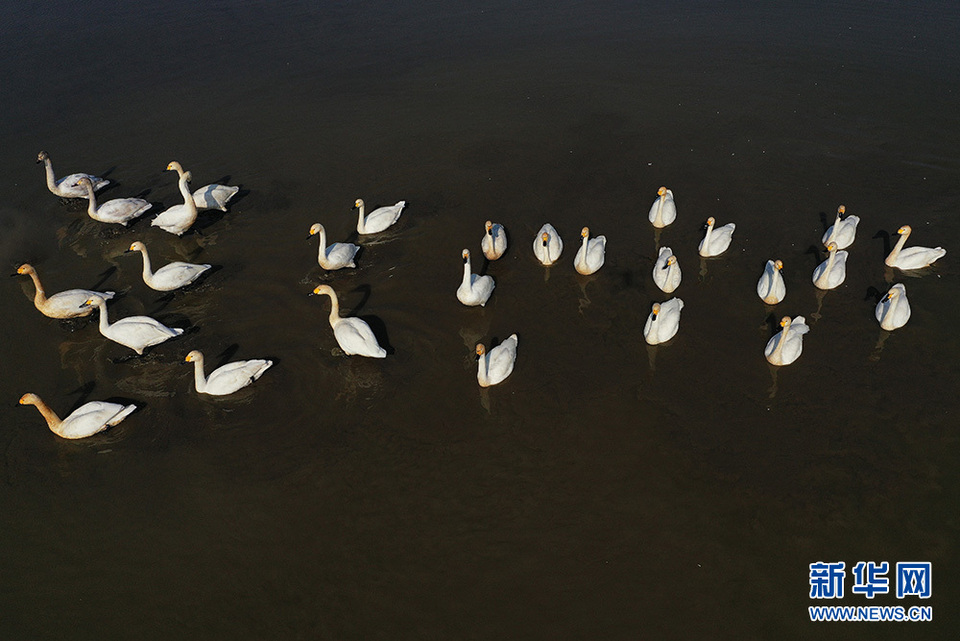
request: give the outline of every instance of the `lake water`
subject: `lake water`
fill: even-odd
[[[143,313],[192,331],[137,358],[99,334],[95,323],[62,324],[34,310],[29,279],[9,278],[3,298],[0,458],[0,636],[7,639],[198,638],[221,639],[661,639],[956,638],[960,469],[957,389],[960,210],[960,6],[952,2],[799,2],[782,8],[755,2],[558,2],[542,8],[498,1],[469,6],[440,2],[92,2],[26,2],[7,8],[0,30],[0,255],[12,273],[21,262],[35,265],[48,292],[95,286],[124,293],[109,306],[111,319]],[[63,202],[46,190],[36,154],[48,150],[59,176],[85,170],[114,180],[104,199],[140,195],[156,205],[129,230],[89,220],[82,201]],[[171,159],[194,172],[194,186],[220,181],[243,187],[227,212],[201,212],[196,231],[175,238],[145,220],[179,200]],[[29,390],[64,414],[86,400],[122,399],[142,407],[116,428],[75,443],[52,435],[35,409],[15,404]],[[357,240],[355,198],[374,206],[408,201],[398,225],[363,241],[357,269],[326,273],[316,264],[317,240],[305,240],[311,223],[323,222],[332,240]],[[649,277],[658,246],[672,246],[683,269],[681,326],[671,343],[648,348],[641,332],[652,302],[666,299]],[[202,349],[209,364],[263,356],[277,362],[254,386],[222,399],[197,395],[184,355]],[[390,353],[384,361],[342,356],[327,322],[329,300],[307,295],[320,282],[335,287],[345,313],[366,317]],[[819,293],[809,277],[823,256],[820,238],[840,203],[861,221],[842,287]],[[219,266],[201,285],[170,298],[145,288],[138,257],[123,254],[135,239],[146,242],[156,263],[185,259]],[[810,623],[810,605],[933,606],[933,623]],[[516,370],[502,385],[480,391],[473,346],[495,344],[516,331],[520,338]],[[762,351],[782,315],[804,315],[811,327],[799,361],[783,369],[767,365]],[[910,245],[944,246],[947,256],[919,276],[886,269],[882,260],[903,224],[914,227]],[[456,301],[464,247],[498,284],[486,308],[466,308]],[[905,282],[914,313],[906,327],[888,334],[874,320],[875,303],[893,282]],[[571,264],[583,225],[608,238],[605,267],[589,278],[576,275]],[[894,597],[894,565],[932,562],[933,597]],[[846,562],[846,597],[811,600],[810,563]],[[870,600],[851,592],[857,561],[889,562],[891,593]],[[758,300],[755,284],[769,258],[783,259],[788,295],[775,309]],[[738,225],[730,250],[702,261],[696,251],[708,216]],[[533,235],[549,220],[567,243],[559,263],[546,269],[532,256]],[[502,260],[483,265],[478,246],[488,217],[506,226],[511,244]],[[657,234],[645,216],[661,184],[676,194],[678,221]]]

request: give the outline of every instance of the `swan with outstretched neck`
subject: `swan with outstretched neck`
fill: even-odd
[[[487,353],[483,344],[477,344],[475,350],[478,357],[478,371],[477,378],[481,387],[487,387],[501,383],[512,373],[517,356],[518,338],[517,334],[513,334]]]
[[[726,251],[731,244],[732,236],[736,227],[734,223],[729,223],[715,229],[715,217],[708,217],[706,224],[706,230],[704,238],[700,242],[698,249],[700,256],[705,257],[711,257],[719,255]]]
[[[211,372],[209,376],[204,376],[204,359],[202,353],[198,350],[193,350],[186,355],[185,362],[194,363],[195,388],[198,393],[221,396],[231,394],[249,385],[261,377],[264,372],[274,363],[270,360],[256,359],[228,363]]]
[[[494,279],[488,275],[481,275],[472,273],[470,253],[467,249],[462,249],[463,275],[461,283],[457,290],[457,299],[466,306],[485,306],[495,287]]]
[[[20,405],[32,405],[37,408],[46,421],[49,428],[54,434],[66,439],[79,439],[91,436],[119,423],[137,408],[135,404],[125,405],[100,401],[88,402],[75,410],[63,420],[36,394],[26,393],[19,400]]]
[[[549,223],[545,223],[538,232],[533,244],[533,248],[535,255],[542,264],[546,266],[550,266],[559,259],[563,249],[563,242],[555,228]]]
[[[891,287],[875,308],[875,316],[882,329],[890,331],[903,327],[911,317],[911,308],[907,298],[905,285],[897,283]]]
[[[354,258],[360,246],[349,243],[333,243],[327,246],[325,228],[319,223],[314,223],[310,229],[308,238],[318,235],[319,241],[318,264],[326,270],[335,270],[343,268],[355,268],[356,266]]]
[[[180,328],[171,328],[150,317],[144,316],[133,316],[124,318],[112,323],[108,321],[106,302],[102,297],[94,296],[84,303],[85,306],[95,306],[99,311],[99,330],[104,337],[132,349],[140,356],[147,347],[155,345],[182,334],[184,330]]]
[[[651,206],[648,216],[648,218],[655,228],[662,228],[667,226],[674,222],[677,215],[674,198],[672,191],[663,186],[658,189],[658,197]]]
[[[189,230],[196,220],[198,215],[198,209],[188,184],[192,179],[192,174],[188,171],[179,175],[178,186],[184,200],[182,204],[175,205],[162,212],[151,221],[151,226],[159,227],[165,231],[179,236]],[[167,168],[168,170],[173,168],[171,163]]]
[[[109,184],[109,180],[83,173],[74,173],[60,179],[56,179],[48,152],[42,151],[38,154],[37,163],[44,163],[47,188],[55,195],[66,198],[82,198],[87,196],[86,190],[76,184],[80,179],[85,177],[90,180],[95,191],[100,189]]]
[[[87,212],[90,218],[99,222],[120,224],[126,226],[133,220],[140,216],[152,207],[151,203],[143,199],[137,198],[124,198],[114,199],[98,204],[96,198],[91,180],[85,176],[78,180],[77,185],[85,190],[88,201],[88,208]]]
[[[768,260],[763,273],[760,278],[757,285],[757,294],[767,305],[776,305],[784,299],[786,294],[786,289],[782,274],[783,264],[781,260]]]
[[[238,193],[240,187],[217,184],[208,184],[193,191],[192,195],[195,205],[198,210],[212,209],[218,209],[222,211],[228,211],[226,206],[230,199]],[[181,178],[186,172],[178,161],[172,161],[167,165],[167,170],[175,170]]]
[[[661,247],[659,251],[658,257],[653,268],[652,276],[655,283],[664,293],[669,294],[673,292],[679,285],[682,279],[682,273],[677,259],[670,247]]]
[[[645,341],[651,345],[656,345],[670,340],[678,333],[681,311],[683,307],[683,301],[678,298],[672,298],[662,303],[653,303],[651,312],[646,321],[643,331]]]
[[[319,285],[312,291],[312,295],[326,295],[330,297],[331,307],[329,322],[334,332],[335,337],[341,349],[348,355],[355,355],[376,358],[385,358],[387,352],[379,344],[372,330],[364,320],[356,317],[340,317],[339,312],[339,302],[335,292],[329,285]]]
[[[23,264],[17,270],[17,274],[31,276],[35,289],[34,303],[36,308],[45,315],[52,318],[63,319],[89,316],[93,312],[93,308],[85,307],[84,303],[93,296],[98,296],[106,300],[112,299],[115,295],[113,291],[100,292],[82,289],[71,289],[47,297],[34,267],[29,264]]]
[[[507,248],[507,239],[505,230],[503,226],[488,220],[485,223],[485,232],[481,242],[481,249],[487,259],[493,261],[499,259],[505,252]]]
[[[782,330],[769,339],[764,351],[765,356],[769,363],[778,366],[789,365],[798,359],[802,352],[803,345],[802,340],[803,335],[809,332],[809,328],[805,323],[805,318],[801,316],[794,317],[791,321],[789,316],[784,316],[780,323]]]
[[[356,199],[354,206],[358,210],[359,214],[357,226],[357,230],[359,234],[369,234],[383,231],[398,221],[406,202],[400,201],[393,205],[378,208],[372,211],[369,215],[365,215],[365,202],[361,199]]]
[[[904,249],[904,246],[913,229],[908,225],[904,225],[897,230],[900,237],[892,250],[885,260],[885,265],[903,270],[921,269],[931,265],[947,253],[942,247],[931,248],[917,246]]]
[[[151,261],[146,246],[143,242],[137,241],[129,246],[128,252],[141,252],[143,264],[142,276],[145,284],[156,291],[171,291],[193,283],[205,272],[211,268],[211,264],[195,264],[179,261],[171,262],[154,272],[151,267]]]
[[[845,205],[840,205],[837,210],[836,218],[833,225],[829,227],[823,236],[822,241],[823,245],[827,246],[832,242],[836,243],[838,249],[843,250],[853,244],[855,238],[857,226],[860,220],[859,217],[851,215],[844,219],[840,218],[845,212]]]
[[[575,257],[574,264],[576,271],[583,275],[589,275],[595,273],[603,266],[605,259],[605,247],[606,241],[605,236],[601,235],[591,239],[589,236],[589,228],[584,226],[581,232],[582,242]]]
[[[812,281],[817,288],[825,290],[834,289],[844,282],[846,273],[845,267],[848,254],[846,251],[838,250],[836,243],[831,242],[827,247],[829,253],[828,258],[816,267],[812,276]]]

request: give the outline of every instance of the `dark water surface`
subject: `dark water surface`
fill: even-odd
[[[358,639],[954,638],[960,622],[957,545],[960,469],[957,384],[960,211],[960,7],[954,2],[802,2],[783,9],[752,2],[560,2],[545,10],[496,1],[467,7],[446,2],[95,2],[26,2],[7,9],[0,30],[0,256],[11,272],[22,262],[34,263],[48,291],[97,286],[125,293],[110,305],[111,319],[143,313],[194,331],[134,359],[90,325],[66,326],[35,311],[29,280],[11,277],[5,285],[0,423],[0,638]],[[198,232],[178,238],[140,221],[127,230],[91,221],[79,202],[64,203],[46,190],[36,153],[48,150],[59,175],[84,170],[116,181],[105,198],[145,195],[158,212],[179,200],[171,159],[193,171],[196,186],[219,180],[243,187],[227,213],[201,213]],[[850,595],[829,605],[933,605],[934,623],[814,624],[808,620],[810,562],[932,561],[933,598]],[[373,206],[408,200],[398,226],[363,242],[358,269],[323,273],[306,231],[322,221],[332,240],[355,240],[354,198]],[[50,434],[36,411],[15,404],[29,390],[64,414],[84,400],[127,399],[143,408],[107,433],[73,443]],[[672,246],[684,271],[681,331],[669,344],[647,348],[641,330],[652,301],[665,299],[649,277],[658,244]],[[477,255],[486,218],[505,224],[512,243],[505,258],[486,267],[498,285],[486,308],[465,308],[456,301],[463,247]],[[256,385],[223,399],[198,397],[183,356],[201,348],[210,363],[261,356],[278,362]],[[821,235],[839,203],[862,219],[843,286],[824,295],[811,285]],[[341,356],[327,321],[329,302],[306,294],[323,281],[339,291],[344,312],[367,317],[391,352],[382,362]],[[188,260],[221,266],[201,286],[166,300],[141,282],[139,258],[122,253],[137,238],[146,242],[155,261]],[[479,391],[473,347],[515,333],[521,338],[516,370],[501,386]],[[884,268],[889,236],[912,224],[911,244],[946,247],[948,255],[919,278]],[[777,371],[762,356],[777,318],[804,314],[811,326],[800,360]],[[914,309],[906,328],[884,333],[872,315],[879,294],[902,280]],[[594,277],[578,277],[571,265],[582,225],[608,238],[607,263]],[[756,298],[755,284],[768,257],[783,259],[789,295],[775,310]],[[705,218],[738,223],[731,250],[703,262],[696,254]],[[560,264],[546,270],[532,256],[533,235],[548,220],[567,242]],[[677,194],[678,221],[656,235],[645,216],[661,184]]]

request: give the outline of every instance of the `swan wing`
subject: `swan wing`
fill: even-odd
[[[238,193],[240,187],[215,184],[210,184],[193,191],[193,198],[197,209],[219,209],[226,212],[226,205],[229,200]]]
[[[212,266],[208,264],[195,264],[177,261],[166,265],[154,272],[149,285],[154,289],[161,291],[168,291],[179,288],[191,283]]]
[[[141,215],[151,208],[152,204],[145,200],[136,198],[123,198],[121,199],[114,199],[103,203],[97,208],[95,219],[101,222],[116,223],[126,225],[129,221],[134,219]]]
[[[63,420],[58,430],[58,434],[64,438],[75,439],[90,436],[104,430],[108,426],[116,425],[137,408],[135,405],[123,405],[100,401],[93,401],[85,404],[76,410]]]
[[[65,318],[85,316],[93,312],[96,308],[92,306],[82,307],[86,301],[95,296],[99,296],[105,300],[110,300],[115,296],[115,292],[98,292],[81,289],[71,289],[56,294],[47,298],[46,302],[41,310],[45,315],[56,318]]]
[[[341,348],[347,354],[378,358],[386,357],[386,351],[379,344],[372,330],[366,322],[359,318],[353,317],[341,318],[334,330],[335,336]]]
[[[349,243],[333,243],[327,247],[325,254],[325,260],[327,264],[322,266],[327,269],[337,269],[345,267],[355,267],[354,257],[359,249],[359,246]]]
[[[256,380],[273,364],[271,360],[257,359],[229,363],[212,372],[207,378],[204,392],[213,395],[224,395],[232,393],[250,384]]]

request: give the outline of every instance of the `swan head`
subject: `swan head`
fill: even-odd
[[[361,199],[356,199],[355,203],[354,204],[354,208],[358,209],[364,206],[364,201]]]
[[[89,178],[85,176],[79,179],[75,184],[75,186],[81,186],[85,187],[92,184]]]
[[[912,229],[909,225],[905,225],[901,227],[900,227],[897,232],[899,235],[910,234],[912,230]]]
[[[651,316],[652,320],[656,320],[658,315],[659,315],[661,309],[661,305],[658,303],[654,303],[652,307]]]
[[[827,246],[826,248],[828,252],[832,253],[836,252],[838,248],[836,243],[831,241]]]
[[[882,302],[887,302],[900,295],[900,290],[896,287],[891,287],[881,301]]]
[[[21,405],[33,405],[37,404],[40,400],[38,396],[32,393],[26,393],[20,397],[18,403]]]
[[[672,256],[669,256],[663,268],[664,269],[666,269],[673,265],[677,262],[677,259],[675,255],[670,255]]]
[[[585,226],[585,227],[582,228],[581,233],[581,237],[584,238],[588,238],[589,236],[589,228]]]
[[[492,235],[493,224],[492,221],[488,220],[485,223],[485,229],[487,233]]]
[[[311,295],[328,295],[332,297],[335,295],[333,289],[328,285],[318,285],[311,293]]]
[[[202,362],[203,357],[201,352],[198,350],[193,350],[187,354],[185,358],[185,362]]]
[[[19,266],[16,273],[20,275],[32,274],[35,273],[35,269],[29,264],[23,264]]]
[[[92,306],[99,306],[107,302],[101,297],[97,296],[93,296],[89,298],[79,307],[84,308]]]
[[[715,218],[711,216],[707,218],[706,225],[708,227],[713,227],[715,224]]]
[[[311,237],[317,234],[325,232],[323,227],[320,223],[316,223],[311,226],[309,233]]]
[[[549,242],[549,233],[545,232],[541,235],[541,239],[543,246],[547,246]]]
[[[791,322],[792,322],[790,317],[789,316],[785,316],[781,319],[780,323],[780,327],[786,328],[790,326]]]
[[[130,246],[127,251],[130,252],[140,251],[141,252],[146,251],[146,245],[140,241],[134,241]]]
[[[42,151],[38,153],[37,161],[35,162],[39,163],[43,162],[49,159],[49,155],[46,151]]]
[[[783,265],[782,261],[778,259],[774,263],[774,265],[775,269],[779,271],[783,269]]]
[[[183,169],[181,164],[177,161],[171,161],[166,168],[167,171],[176,171],[179,173],[183,173]]]
[[[665,196],[667,192],[667,188],[665,186],[661,186],[658,190],[658,196],[663,197]]]
[[[485,347],[481,344],[477,344],[475,350],[476,354],[478,358],[483,356],[485,353]]]
[[[840,215],[844,214],[845,212],[845,206],[843,205],[839,205],[837,210],[837,214]]]
[[[462,257],[464,264],[468,263],[468,262],[470,258],[470,254],[469,250],[465,249],[463,250],[462,251]]]

